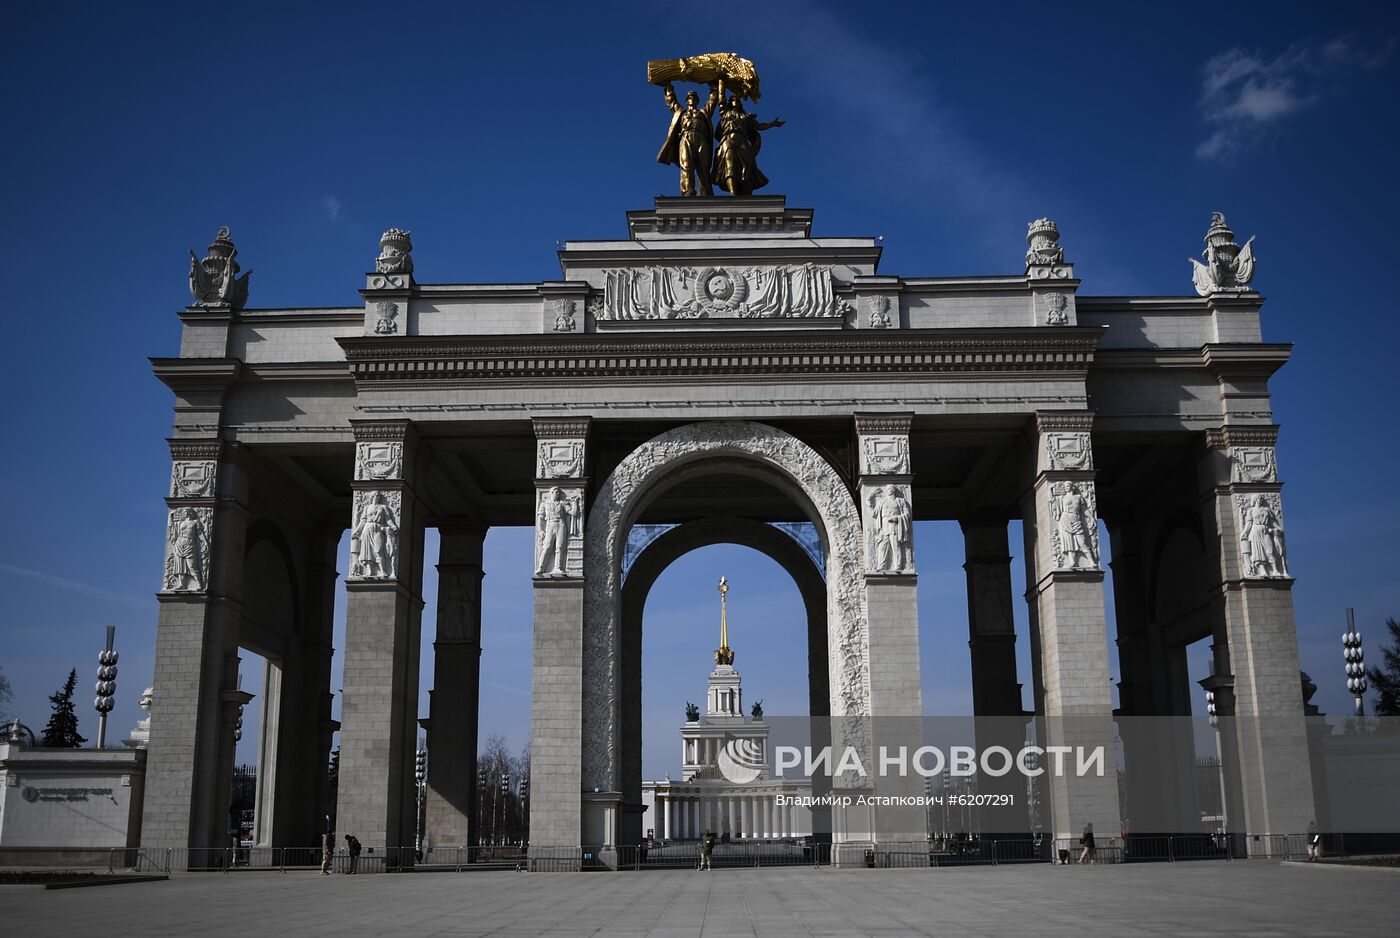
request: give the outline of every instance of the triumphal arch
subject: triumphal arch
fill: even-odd
[[[964,532],[974,712],[980,715],[1042,718],[1096,721],[1111,742],[1113,717],[1190,714],[1186,645],[1211,639],[1217,712],[1241,718],[1222,743],[1235,827],[1255,833],[1303,831],[1312,815],[1291,592],[1268,382],[1291,348],[1263,341],[1251,252],[1216,214],[1183,296],[1096,296],[1051,218],[1029,221],[1023,265],[1018,232],[1007,232],[1005,273],[989,276],[882,271],[876,239],[815,234],[813,212],[757,189],[756,141],[767,129],[716,86],[684,103],[666,86],[674,118],[663,154],[681,167],[683,192],[627,214],[616,240],[565,242],[557,281],[470,284],[414,267],[410,232],[391,227],[367,254],[361,304],[340,308],[254,308],[227,229],[190,268],[195,302],[183,311],[180,355],[153,360],[156,374],[175,393],[167,550],[162,581],[144,835],[151,846],[223,845],[239,692],[238,648],[266,657],[258,837],[267,844],[315,844],[325,806],[325,769],[333,740],[331,658],[344,654],[337,828],[376,848],[412,845],[419,682],[431,681],[427,826],[436,844],[471,843],[481,648],[482,540],[491,525],[535,526],[534,621],[508,624],[533,631],[530,842],[543,846],[628,844],[640,837],[641,611],[647,589],[670,560],[704,544],[732,540],[771,554],[796,578],[808,611],[811,715],[836,718],[921,716],[914,521],[955,520]],[[1119,787],[1111,774],[1052,784],[1049,827],[1063,837],[1120,823]],[[418,674],[425,528],[441,533],[434,672]],[[1025,699],[1017,682],[1012,553],[1025,565],[1033,687]],[[338,589],[347,592],[345,648],[330,647]],[[837,825],[836,840],[865,841],[879,835]],[[1105,615],[1105,568],[1111,565],[1115,622]],[[336,547],[348,531],[351,563],[337,571]],[[1009,544],[1009,522],[1019,521],[1025,544]]]

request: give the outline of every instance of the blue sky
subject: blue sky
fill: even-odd
[[[1344,606],[1355,605],[1373,660],[1385,615],[1400,616],[1400,531],[1393,353],[1400,335],[1390,284],[1395,221],[1400,18],[1390,6],[1271,4],[1267,12],[1127,5],[755,4],[741,16],[690,5],[240,5],[229,7],[137,3],[86,6],[29,4],[7,11],[1,60],[7,145],[0,149],[0,302],[8,334],[0,354],[8,458],[0,462],[8,536],[0,540],[0,666],[16,688],[11,710],[38,727],[70,666],[83,678],[82,731],[96,735],[87,692],[106,623],[116,624],[122,657],[114,734],[125,735],[151,671],[171,396],[151,375],[146,356],[176,353],[188,248],[203,249],[218,225],[231,225],[256,306],[351,305],[384,227],[412,228],[418,272],[424,283],[554,279],[556,240],[621,236],[625,212],[675,189],[674,171],[653,162],[668,119],[658,90],[643,80],[646,59],[733,48],[757,62],[764,84],[759,116],[788,122],[767,136],[762,158],[774,192],[815,210],[818,235],[884,235],[883,273],[937,275],[1019,272],[1027,219],[1054,216],[1086,294],[1189,294],[1188,256],[1196,255],[1211,211],[1224,211],[1241,238],[1256,234],[1266,340],[1297,342],[1294,359],[1273,382],[1303,665],[1318,682],[1324,710],[1347,710],[1339,650]],[[723,572],[734,581],[735,644],[748,693],[774,714],[802,707],[803,634],[795,587],[768,561],[740,548],[714,547],[681,560],[659,580],[646,613],[647,773],[673,765],[672,729],[686,698],[699,699],[714,638],[713,582]],[[528,728],[529,535],[503,529],[489,538],[482,727],[523,745]],[[926,703],[931,713],[970,709],[961,551],[955,525],[923,524],[917,534]]]

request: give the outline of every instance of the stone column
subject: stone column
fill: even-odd
[[[1006,523],[1004,519],[963,520],[969,627],[976,742],[983,750],[997,745],[1015,753],[1022,747],[1025,735],[1021,689],[1017,676],[1015,625],[1012,610],[1011,575]],[[977,781],[979,794],[1005,797],[1002,805],[979,810],[984,831],[1007,835],[1030,834],[1031,825],[1025,805],[1025,778],[1016,772],[1001,776],[984,776]]]
[[[541,847],[615,843],[616,832],[600,828],[607,806],[593,797],[589,801],[592,830],[584,824],[582,791],[583,623],[583,566],[588,418],[535,419],[534,424],[537,439],[535,561],[533,631],[531,760],[532,764],[531,842]]]
[[[1028,590],[1033,594],[1038,632],[1043,708],[1041,745],[1077,747],[1090,754],[1102,747],[1102,774],[1076,775],[1077,754],[1065,757],[1065,775],[1046,774],[1054,836],[1077,839],[1086,823],[1093,823],[1100,836],[1110,836],[1121,820],[1118,801],[1103,574],[1100,564],[1098,521],[1091,440],[1092,414],[1084,412],[1038,412],[1032,441],[1035,471],[1023,505]]]
[[[356,451],[347,606],[337,832],[355,835],[367,849],[409,848],[413,846],[416,804],[413,773],[417,740],[423,525],[412,481],[428,455],[408,421],[355,422]]]
[[[1164,645],[1162,623],[1156,622],[1149,606],[1148,574],[1145,555],[1160,528],[1132,516],[1107,522],[1110,541],[1119,668],[1119,729],[1126,771],[1127,805],[1133,829],[1144,832],[1194,831],[1199,825],[1199,805],[1196,789],[1195,747],[1189,717],[1191,713],[1190,700],[1182,694],[1188,689],[1184,645]],[[1179,720],[1141,719],[1168,716],[1183,718]]]
[[[854,418],[859,457],[859,493],[865,540],[867,609],[869,629],[870,716],[874,718],[872,760],[882,747],[893,753],[902,745],[911,753],[923,742],[917,722],[922,715],[916,572],[914,553],[910,432],[913,414],[856,414]],[[872,838],[895,842],[922,835],[921,809],[881,808],[869,833]],[[919,779],[912,773],[906,777],[890,776],[878,780],[881,795],[919,795]],[[867,832],[851,831],[853,839]]]
[[[1240,815],[1227,820],[1232,831],[1253,834],[1284,834],[1305,831],[1315,814],[1300,693],[1298,652],[1291,591],[1294,580],[1288,564],[1275,446],[1277,426],[1228,426],[1206,433],[1206,449],[1201,464],[1203,507],[1207,529],[1216,532],[1215,553],[1219,566],[1224,609],[1216,631],[1216,671],[1213,679],[1223,735],[1233,750],[1225,761],[1237,763]]]
[[[859,444],[860,494],[865,540],[870,641],[871,709],[875,717],[921,716],[921,694],[918,650],[917,583],[914,555],[909,436],[912,414],[855,414],[855,425]]]
[[[304,559],[295,565],[294,580],[298,587],[299,629],[288,632],[285,656],[267,658],[260,702],[262,717],[262,744],[258,767],[257,839],[260,846],[297,846],[318,843],[328,808],[328,763],[335,724],[331,719],[331,668],[334,652],[332,639],[337,582],[336,554],[344,526],[338,521],[313,525],[306,532]]]
[[[338,580],[337,561],[338,545],[344,530],[340,521],[319,525],[313,537],[311,556],[307,564],[306,635],[303,644],[304,667],[303,708],[296,718],[305,722],[309,713],[315,717],[314,745],[299,756],[301,807],[291,809],[291,813],[304,812],[307,803],[316,804],[314,815],[300,823],[299,831],[288,843],[318,843],[329,811],[330,790],[328,773],[334,733],[339,729],[340,723],[332,719],[334,697],[331,678],[334,654],[333,631]]]
[[[1012,609],[1011,575],[1006,522],[1002,520],[986,521],[964,520],[961,524],[965,542],[967,593],[968,602],[974,715],[991,717],[1020,716],[1023,711],[1020,685],[1017,678],[1014,619]]]
[[[480,841],[474,818],[477,791],[478,716],[481,644],[480,640],[483,543],[486,527],[468,521],[441,525],[436,636],[434,644],[434,673],[427,744],[429,754],[425,811],[425,838],[436,847],[474,845]]]
[[[242,571],[247,520],[248,477],[235,448],[216,441],[171,440],[172,471],[167,490],[166,549],[160,589],[153,684],[162,714],[152,721],[145,786],[142,844],[155,847],[206,847],[226,846],[234,749],[232,730],[238,707],[237,674]]]

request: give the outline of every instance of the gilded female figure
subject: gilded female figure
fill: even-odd
[[[758,168],[756,158],[761,145],[760,131],[784,125],[784,121],[777,119],[767,122],[759,122],[755,115],[746,112],[739,97],[732,96],[722,105],[717,134],[718,144],[713,167],[713,184],[734,196],[748,196],[769,182]]]

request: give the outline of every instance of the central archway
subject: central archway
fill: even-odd
[[[868,715],[870,697],[869,640],[861,546],[861,522],[854,499],[837,471],[814,449],[783,430],[753,422],[718,422],[681,426],[641,444],[620,463],[599,490],[586,524],[584,557],[585,591],[583,623],[582,778],[584,790],[621,791],[623,784],[620,755],[622,727],[622,558],[629,529],[649,503],[678,479],[713,472],[732,472],[759,476],[793,499],[816,527],[826,560],[828,670],[830,713],[834,716]]]

